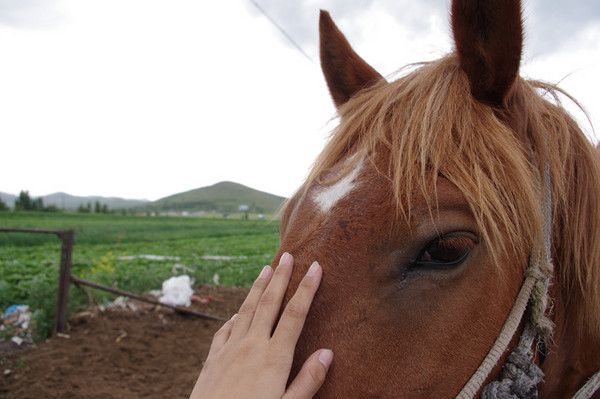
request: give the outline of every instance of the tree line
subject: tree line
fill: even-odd
[[[28,211],[51,212],[57,212],[62,210],[54,205],[44,205],[42,197],[32,198],[28,191],[23,190],[15,200],[14,207],[14,211]],[[110,212],[107,204],[103,204],[96,200],[94,203],[90,202],[79,205],[76,212],[83,213],[102,213],[106,214]],[[0,198],[0,211],[7,211],[10,209],[6,203]]]

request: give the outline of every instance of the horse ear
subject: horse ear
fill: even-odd
[[[523,37],[522,28],[521,5],[520,0],[452,0],[452,28],[461,67],[466,73],[470,82],[472,95],[479,101],[498,107],[503,107],[518,74],[521,57]]]
[[[320,52],[321,66],[328,86],[335,105],[339,107],[345,103],[355,94],[359,91],[372,85],[378,81],[384,78],[361,58],[352,48],[345,37],[335,24],[327,11],[321,10],[319,22],[320,44]]]

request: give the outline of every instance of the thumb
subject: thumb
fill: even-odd
[[[309,399],[313,397],[322,385],[325,379],[328,370],[333,358],[333,352],[328,349],[320,349],[314,353],[307,359],[296,377],[289,386],[282,399]]]

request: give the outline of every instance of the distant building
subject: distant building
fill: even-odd
[[[243,205],[239,205],[238,210],[240,212],[249,212],[250,208],[250,206],[248,205],[241,204]]]

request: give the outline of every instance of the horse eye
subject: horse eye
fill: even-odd
[[[412,266],[417,267],[445,268],[459,265],[466,259],[476,244],[476,239],[473,234],[466,232],[452,233],[435,239],[428,244],[421,252],[419,256],[411,262]]]

